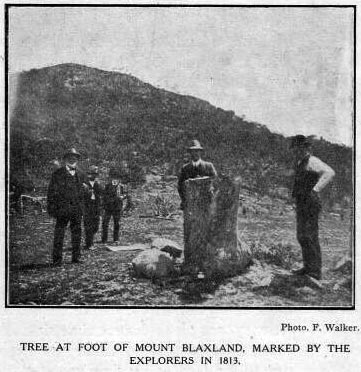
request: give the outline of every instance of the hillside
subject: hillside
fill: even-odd
[[[90,161],[105,166],[112,164],[135,163],[147,170],[157,166],[166,174],[177,174],[186,154],[185,149],[193,138],[198,138],[206,149],[206,158],[214,162],[220,173],[241,175],[244,186],[258,193],[274,193],[280,188],[289,186],[290,181],[287,171],[292,165],[287,139],[281,135],[272,133],[265,126],[244,120],[236,116],[233,111],[225,111],[197,98],[177,94],[151,86],[130,75],[96,69],[74,64],[62,64],[9,76],[10,96],[9,106],[10,122],[10,161],[11,173],[22,172],[25,167],[41,182],[49,176],[49,160],[60,157],[65,147],[74,146]],[[314,152],[332,166],[336,170],[337,178],[325,196],[331,204],[352,195],[352,149],[322,140],[315,140]]]

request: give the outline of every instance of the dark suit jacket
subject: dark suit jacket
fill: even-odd
[[[105,189],[103,195],[103,203],[105,211],[111,212],[114,211],[122,211],[123,205],[123,199],[127,197],[124,186],[120,183],[120,191],[121,195],[123,198],[119,198],[116,191],[117,187],[117,186],[112,185],[112,183],[108,183],[105,187]]]
[[[77,170],[74,176],[71,176],[65,167],[61,167],[54,172],[48,187],[47,202],[47,209],[49,214],[54,217],[66,216],[72,213],[83,213],[84,205],[84,189],[82,184],[86,182],[85,176]]]
[[[182,168],[178,180],[178,191],[183,204],[185,200],[185,195],[184,182],[188,179],[207,176],[210,177],[217,177],[217,173],[212,163],[201,160],[200,164],[194,167],[192,162],[186,163]]]
[[[96,181],[95,180],[94,187],[92,187],[88,179],[85,183],[84,188],[84,199],[85,213],[89,212],[93,214],[98,215],[100,214],[101,202],[103,191],[103,190],[100,184]],[[95,200],[91,200],[92,192],[92,188],[95,196]]]

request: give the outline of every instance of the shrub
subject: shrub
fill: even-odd
[[[177,206],[174,201],[175,200],[171,196],[167,196],[163,194],[157,194],[157,195],[150,197],[149,204],[151,207],[154,215],[160,217],[169,217],[173,215],[176,211],[177,210]]]
[[[290,269],[296,260],[296,254],[292,248],[292,245],[288,243],[278,242],[273,242],[268,244],[262,243],[259,240],[251,243],[251,249],[252,255],[255,259],[280,266],[286,269]]]

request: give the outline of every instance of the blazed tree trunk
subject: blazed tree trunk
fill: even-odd
[[[184,212],[184,238],[185,244],[184,253],[185,259],[184,266],[186,272],[193,273],[200,271],[204,272],[206,277],[219,276],[223,277],[235,275],[243,270],[249,263],[251,258],[249,249],[246,244],[239,241],[237,223],[239,201],[240,179],[232,180],[225,178],[219,180],[213,184],[212,179],[208,177],[186,180],[186,204]]]

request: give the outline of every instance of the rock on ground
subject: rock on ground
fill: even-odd
[[[346,272],[352,273],[352,259],[350,255],[345,255],[347,256],[343,257],[338,261],[333,269],[333,271]]]
[[[112,246],[110,245],[106,246],[106,249],[113,252],[129,251],[140,250],[144,250],[148,248],[149,248],[149,246],[145,244],[138,243],[136,244],[135,244],[127,246],[119,246],[121,245]]]
[[[173,241],[169,239],[163,238],[157,238],[152,241],[151,248],[155,248],[167,253],[172,256],[172,257],[177,258],[181,257],[183,250],[180,246],[180,245]]]
[[[151,250],[141,252],[139,255],[134,258],[132,262],[134,271],[137,276],[141,276],[149,278],[162,278],[172,276],[176,274],[176,270],[172,259],[170,255],[157,249],[149,249]]]

